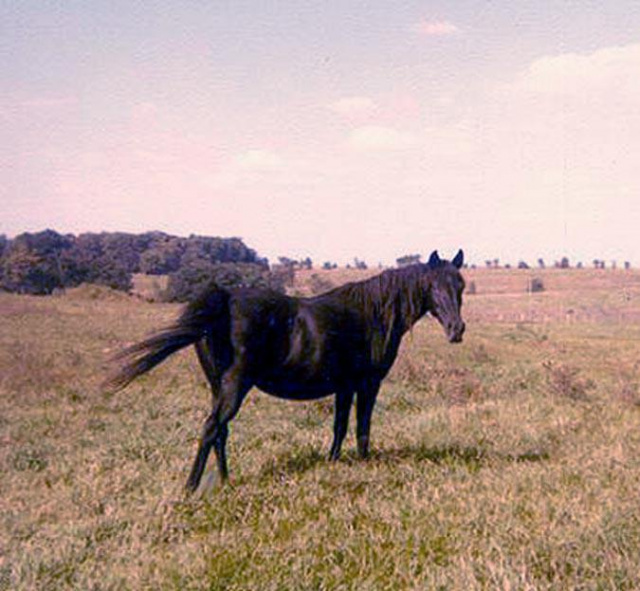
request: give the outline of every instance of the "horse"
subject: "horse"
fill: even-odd
[[[182,348],[193,345],[211,389],[212,410],[205,422],[194,462],[186,484],[187,493],[198,489],[212,446],[215,453],[220,482],[228,480],[226,449],[229,422],[235,417],[250,389],[254,387],[270,395],[291,400],[313,400],[335,395],[333,440],[328,458],[334,462],[339,458],[355,393],[357,426],[356,433],[357,452],[360,458],[368,457],[371,417],[381,383],[393,365],[403,336],[417,321],[428,313],[439,321],[451,343],[460,343],[466,326],[461,317],[462,296],[465,285],[461,272],[464,253],[460,250],[452,261],[443,260],[435,250],[427,262],[389,270],[363,281],[349,283],[313,297],[291,297],[272,290],[252,288],[209,288],[187,305],[176,322],[116,355],[116,359],[125,363],[104,385],[112,392],[120,390]]]

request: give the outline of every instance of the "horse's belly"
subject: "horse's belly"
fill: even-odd
[[[266,393],[276,397],[292,400],[313,400],[325,397],[335,393],[336,387],[331,384],[320,381],[300,381],[284,378],[276,380],[264,380],[260,381],[256,384],[259,389]]]

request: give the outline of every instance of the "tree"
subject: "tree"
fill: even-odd
[[[408,255],[404,255],[396,259],[396,263],[398,267],[402,267],[411,265],[419,263],[421,259],[421,254],[410,254]]]
[[[140,272],[153,275],[165,275],[175,272],[179,269],[183,255],[186,249],[186,240],[171,236],[167,236],[154,241],[140,256]]]
[[[298,265],[297,261],[285,256],[279,256],[278,258],[278,262],[281,266],[294,268]]]
[[[150,274],[173,274],[185,267],[223,263],[243,263],[255,265],[264,271],[268,271],[268,261],[260,258],[238,238],[225,238],[194,236],[187,238],[173,236],[160,232],[149,232],[139,235],[121,232],[83,233],[76,237],[72,235],[61,235],[51,229],[34,234],[24,233],[11,240],[0,235],[0,287],[9,291],[38,294],[46,294],[59,287],[68,287],[86,283],[102,284],[116,289],[128,291],[132,285],[132,273],[142,272]]]
[[[86,233],[78,236],[74,241],[74,246],[65,255],[65,264],[68,271],[69,285],[78,285],[82,283],[89,283],[103,285],[122,291],[129,291],[132,286],[132,273],[138,269],[139,255],[130,253],[126,250],[135,244],[133,235],[121,233],[111,236],[107,233]]]
[[[267,288],[284,293],[284,284],[277,274],[271,273],[261,265],[254,263],[212,263],[201,260],[189,266],[182,267],[176,272],[169,275],[168,286],[164,297],[165,301],[187,301],[192,299],[204,290],[216,286],[222,288],[236,288],[241,287],[258,288]]]
[[[366,262],[360,260],[356,257],[354,257],[354,268],[364,270],[368,268]]]
[[[67,275],[64,263],[65,252],[69,251],[73,245],[73,239],[69,236],[63,236],[52,230],[47,230],[37,233],[24,233],[19,235],[4,246],[0,275],[3,289],[14,292],[38,295],[50,294],[53,289],[67,285]]]
[[[9,249],[8,254],[4,257],[1,274],[2,278],[2,288],[11,292],[30,294],[43,294],[48,293],[58,286],[58,282],[54,280],[48,291],[41,270],[42,259],[34,252],[30,250],[23,245],[18,244]]]

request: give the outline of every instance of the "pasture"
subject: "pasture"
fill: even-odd
[[[352,418],[341,461],[333,464],[325,460],[331,440],[332,401],[295,403],[252,392],[231,426],[229,445],[230,484],[187,498],[182,490],[209,405],[209,392],[192,349],[180,353],[120,393],[108,396],[99,390],[111,354],[175,318],[179,306],[150,303],[98,288],[82,287],[61,296],[40,298],[0,294],[0,589],[394,589],[639,589],[640,583],[640,272],[632,271],[478,269],[464,272],[478,293],[466,296],[462,314],[467,324],[464,344],[450,345],[434,319],[422,319],[406,337],[396,364],[382,388],[373,417],[371,460],[356,460]],[[356,276],[341,271],[299,272],[295,289],[301,292]],[[525,286],[533,276],[542,278],[546,290],[529,294]]]

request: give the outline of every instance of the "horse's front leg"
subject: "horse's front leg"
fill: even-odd
[[[347,432],[349,417],[354,395],[353,391],[340,391],[335,395],[334,431],[333,442],[329,457],[330,461],[335,461],[339,458],[342,444]]]
[[[356,435],[357,439],[358,455],[363,459],[368,457],[371,420],[372,413],[380,386],[380,381],[376,381],[370,382],[358,389],[357,398],[357,430]]]

